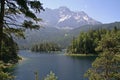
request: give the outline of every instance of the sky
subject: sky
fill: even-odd
[[[83,11],[88,14],[88,16],[92,17],[94,19],[103,23],[109,23],[114,22],[118,21],[116,22],[120,21],[120,0],[40,0],[41,3],[43,3],[43,7],[45,8],[49,8],[54,9],[58,8],[62,6],[64,6],[68,7],[71,11],[75,11],[75,12],[79,11]]]

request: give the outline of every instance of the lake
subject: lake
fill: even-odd
[[[32,52],[25,50],[21,50],[20,52],[19,50],[19,55],[23,57],[24,59],[17,64],[16,65],[13,71],[13,74],[16,76],[15,80],[35,80],[35,77],[34,72],[36,72],[37,71],[39,75],[39,80],[43,80],[44,77],[48,74],[49,74],[50,71],[54,72],[55,74],[58,78],[58,80],[89,80],[85,78],[84,79],[84,74],[88,69],[89,68],[91,67],[91,63],[94,61],[95,57],[75,57],[65,56],[62,52],[58,54],[39,53]]]

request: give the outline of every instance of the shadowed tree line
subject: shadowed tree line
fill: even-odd
[[[45,42],[38,44],[34,45],[31,49],[31,51],[36,52],[46,52],[57,51],[61,51],[61,50],[60,46],[56,43],[50,42]]]
[[[112,31],[110,31],[105,34],[102,38],[101,41],[98,42],[98,46],[96,47],[96,51],[98,51],[99,55],[100,56],[96,58],[96,59],[92,64],[92,68],[91,68],[86,72],[85,76],[89,78],[89,80],[120,80],[120,30],[115,29]]]
[[[113,30],[102,29],[96,30],[91,30],[87,32],[81,32],[79,36],[77,38],[73,38],[73,39],[70,45],[67,49],[67,53],[72,54],[97,54],[97,51],[95,49],[98,45],[99,41],[101,41],[101,40],[106,34],[113,33],[114,35],[114,31],[118,31],[117,30],[119,31],[119,28],[118,30],[116,26]]]
[[[3,56],[10,53],[6,53],[5,55],[4,51],[4,47],[7,45],[3,43],[6,43],[5,39],[6,40],[8,40],[7,42],[8,43],[11,44],[9,43],[13,43],[13,45],[17,44],[14,42],[14,38],[15,36],[19,37],[23,37],[24,39],[24,31],[27,29],[38,29],[41,27],[35,23],[39,21],[42,19],[37,18],[37,17],[33,12],[33,11],[37,12],[41,12],[39,11],[44,10],[41,3],[40,2],[36,0],[37,1],[31,0],[32,1],[26,0],[0,0],[0,60],[4,60],[1,58],[5,57]],[[28,17],[26,18],[24,18],[23,21],[19,22],[17,20],[20,16],[20,18],[24,17]],[[13,50],[9,49],[7,51],[11,52]],[[15,52],[13,49],[14,53],[16,53],[16,49]],[[8,42],[8,41],[12,41],[10,42]],[[16,58],[15,56],[14,58]],[[28,18],[30,19],[27,19]],[[10,45],[9,46],[10,48]]]
[[[18,62],[18,58],[17,53],[18,47],[15,41],[14,42],[14,37],[20,37],[25,38],[24,35],[24,31],[27,29],[39,29],[40,27],[41,26],[36,23],[42,19],[40,19],[33,13],[36,12],[41,12],[39,11],[44,10],[42,6],[42,2],[41,4],[40,1],[36,0],[0,0],[0,80],[11,80],[11,76],[5,71],[3,70],[10,66],[6,64],[8,64],[9,63],[14,63]],[[24,19],[20,19],[23,21],[19,22],[17,20],[20,16],[20,18],[24,17]],[[28,18],[25,18],[26,17]]]

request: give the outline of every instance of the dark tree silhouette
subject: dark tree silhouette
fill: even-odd
[[[12,34],[12,36],[15,35],[24,37],[23,36],[23,32],[27,29],[38,29],[40,26],[34,23],[40,20],[34,13],[35,12],[41,12],[39,11],[44,10],[41,3],[39,2],[41,1],[35,0],[0,0],[0,61],[2,57],[2,48],[3,38],[3,34],[7,34],[7,35],[9,38]],[[24,17],[28,17],[26,18],[23,19],[21,23],[18,23],[17,20],[18,16],[21,17],[18,15],[22,15]],[[29,18],[29,20],[27,19],[28,18]]]

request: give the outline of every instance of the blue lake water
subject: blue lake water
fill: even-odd
[[[48,74],[49,74],[50,71],[54,72],[55,74],[58,78],[58,80],[89,80],[85,78],[84,79],[84,74],[88,69],[89,68],[91,67],[91,63],[94,61],[95,57],[72,57],[63,55],[62,52],[59,54],[52,54],[38,53],[27,51],[23,50],[25,51],[19,51],[19,55],[23,57],[24,59],[17,64],[14,69],[13,73],[16,77],[15,80],[35,80],[35,77],[34,72],[36,72],[37,71],[39,75],[39,80],[43,80],[44,77]]]

